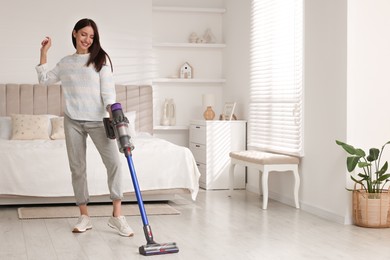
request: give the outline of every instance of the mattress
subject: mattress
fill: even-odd
[[[70,173],[64,140],[6,140],[0,139],[0,195],[10,195],[44,197],[64,197],[73,196]],[[189,149],[169,142],[146,133],[139,133],[133,140],[135,147],[132,156],[139,184],[141,191],[152,191],[174,189],[185,189],[191,194],[191,198],[195,200],[199,190],[199,179],[200,175],[193,156]],[[87,141],[87,175],[89,192],[91,196],[97,196],[108,194],[106,170],[98,152],[90,139]],[[123,179],[124,192],[134,192],[126,157],[117,150],[123,159],[121,165],[121,172]]]

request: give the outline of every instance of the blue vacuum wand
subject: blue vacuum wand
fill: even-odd
[[[124,116],[121,105],[120,103],[116,103],[111,106],[112,116],[112,121],[108,118],[104,118],[104,123],[107,137],[111,139],[116,139],[120,152],[124,153],[127,160],[129,169],[141,216],[143,224],[143,228],[147,244],[139,247],[139,253],[146,256],[174,253],[178,253],[179,249],[175,242],[165,243],[158,243],[154,241],[153,234],[150,226],[148,220],[139,186],[132,158],[132,151],[135,147],[131,142],[131,138],[128,129],[128,119]]]

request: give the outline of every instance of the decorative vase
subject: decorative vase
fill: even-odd
[[[390,227],[389,215],[390,201],[390,195],[389,191],[385,190],[381,193],[368,193],[364,190],[353,190],[353,215],[354,223],[359,226],[366,227],[381,228],[386,227]]]
[[[203,36],[204,41],[207,43],[214,43],[216,42],[216,38],[212,32],[210,28],[208,28],[205,32]]]
[[[169,125],[172,126],[176,125],[176,108],[175,103],[173,99],[169,99],[168,102],[168,115]]]
[[[168,99],[164,99],[166,100],[164,101],[163,106],[161,118],[161,125],[166,126],[168,126],[170,124],[169,117],[169,101]]]
[[[215,116],[215,112],[213,111],[211,106],[207,106],[206,110],[203,115],[206,121],[207,120],[213,120]]]
[[[198,38],[197,34],[194,32],[192,32],[189,37],[189,42],[192,43],[196,43]]]

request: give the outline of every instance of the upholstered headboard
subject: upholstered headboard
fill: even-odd
[[[60,85],[53,85],[23,84],[0,84],[0,116],[9,116],[12,114],[48,114],[60,116],[64,114],[62,89]],[[116,85],[117,101],[122,104],[124,111],[136,111],[136,130],[139,131],[152,133],[153,127],[153,105],[152,86]]]

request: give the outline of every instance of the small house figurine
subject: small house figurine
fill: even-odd
[[[181,66],[180,71],[180,78],[188,79],[192,78],[193,75],[192,71],[192,67],[188,64],[190,63],[186,62]]]

